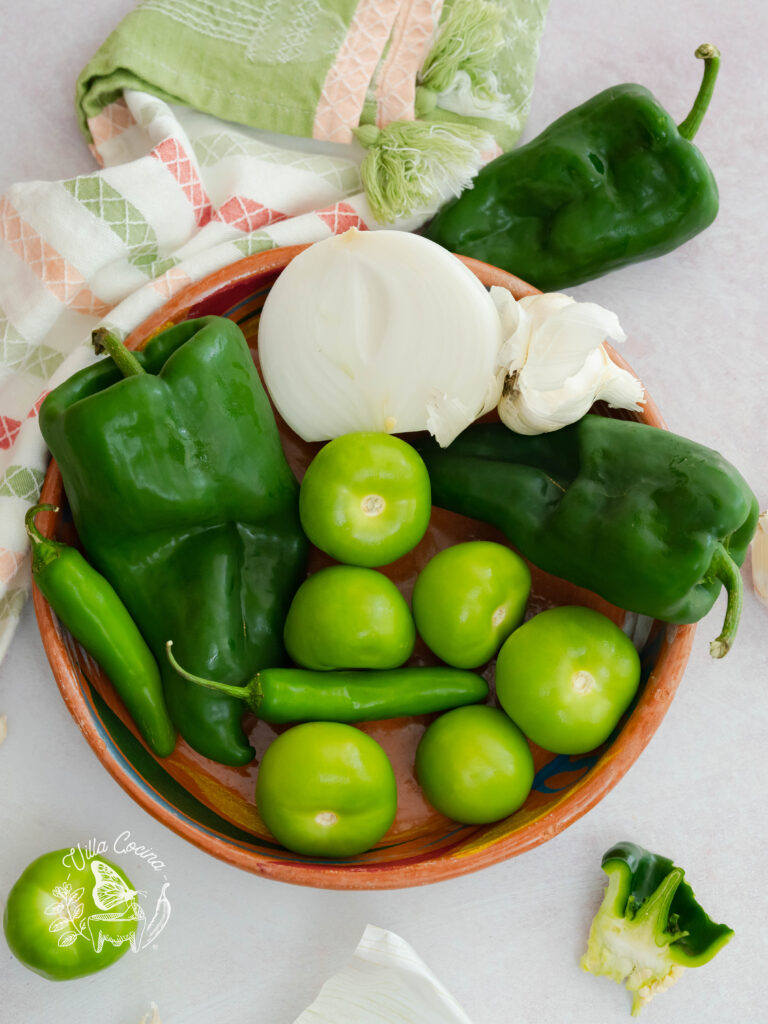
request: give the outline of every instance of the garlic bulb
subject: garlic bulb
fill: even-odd
[[[498,403],[503,377],[497,361],[502,340],[501,323],[495,304],[482,284],[460,260],[433,242],[413,234],[396,231],[361,232],[354,229],[312,245],[289,264],[272,287],[261,314],[258,345],[264,381],[279,412],[291,428],[305,440],[320,442],[353,431],[407,432],[428,429],[444,447],[473,421]]]
[[[505,340],[498,357],[506,377],[498,409],[501,420],[513,431],[529,435],[554,431],[581,418],[598,398],[604,400],[612,407],[639,410],[644,398],[643,386],[633,376],[613,363],[603,345],[605,337],[620,343],[626,337],[615,314],[594,303],[582,303],[558,292],[524,297],[517,302],[505,289],[493,287],[490,294],[499,309]]]

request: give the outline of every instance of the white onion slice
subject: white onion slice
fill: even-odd
[[[428,429],[445,446],[468,425],[498,402],[504,374],[499,372],[498,354],[503,337],[499,313],[484,286],[460,260],[436,244],[420,236],[398,231],[361,232],[353,230],[312,245],[288,265],[271,289],[261,316],[258,345],[264,381],[282,417],[299,436],[308,441],[326,440],[353,431],[411,432]]]

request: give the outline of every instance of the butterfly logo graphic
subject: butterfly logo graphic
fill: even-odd
[[[89,916],[88,926],[95,951],[100,953],[105,941],[113,945],[120,945],[125,942],[129,942],[135,951],[137,947],[137,930],[122,934],[122,929],[117,933],[109,928],[110,924],[145,920],[145,915],[136,898],[147,893],[135,890],[106,862],[97,859],[90,862],[90,866],[95,879],[92,895],[95,904],[103,913]],[[105,931],[101,924],[108,926]]]
[[[126,882],[108,863],[98,860],[93,860],[90,866],[95,878],[95,882],[92,892],[93,899],[100,910],[108,911],[127,903],[135,903],[137,895],[147,895],[144,891],[138,891],[131,888]]]

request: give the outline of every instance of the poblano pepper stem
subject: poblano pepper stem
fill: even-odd
[[[105,352],[110,356],[124,377],[145,374],[146,372],[134,355],[129,351],[117,337],[105,328],[98,328],[92,332],[92,343],[97,354]]]
[[[172,652],[172,640],[166,643],[168,659],[172,667],[186,680],[245,702],[249,710],[265,721],[275,724],[305,721],[328,721],[352,723],[433,713],[483,701],[488,696],[488,686],[484,679],[472,672],[446,667],[414,667],[389,670],[350,671],[315,671],[282,667],[263,669],[242,687],[219,683],[188,672],[179,665]]]
[[[696,57],[704,60],[704,68],[702,81],[692,109],[686,118],[677,128],[680,135],[690,141],[694,138],[708,109],[712,97],[720,63],[720,52],[713,44],[701,44],[694,53]]]
[[[743,594],[743,583],[739,568],[723,546],[719,545],[716,549],[711,564],[711,577],[721,581],[727,592],[727,604],[723,627],[719,636],[710,643],[710,655],[715,658],[720,658],[726,655],[731,647],[737,631],[741,613]]]

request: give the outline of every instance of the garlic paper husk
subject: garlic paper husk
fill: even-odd
[[[644,396],[643,386],[633,375],[617,366],[610,358],[603,343],[606,338],[621,343],[626,337],[615,314],[594,303],[580,302],[558,292],[527,296],[517,301],[505,289],[493,287],[490,294],[498,309],[505,339],[499,354],[499,362],[505,378],[497,411],[503,423],[517,433],[531,435],[557,430],[582,418],[596,400],[604,400],[612,407],[640,411]]]
[[[756,595],[763,604],[768,606],[768,510],[762,512],[758,519],[757,529],[752,544],[752,569],[753,585]]]
[[[158,1007],[153,1001],[151,1004],[149,1013],[145,1014],[142,1018],[139,1024],[162,1024],[159,1014]]]
[[[261,315],[258,342],[260,362],[266,386],[282,418],[305,441],[322,441],[355,431],[409,432],[427,430],[445,447],[477,417],[495,407],[500,397],[504,374],[498,363],[503,329],[494,301],[475,275],[455,256],[423,237],[400,231],[350,232],[318,242],[296,257],[281,274],[270,291]]]

